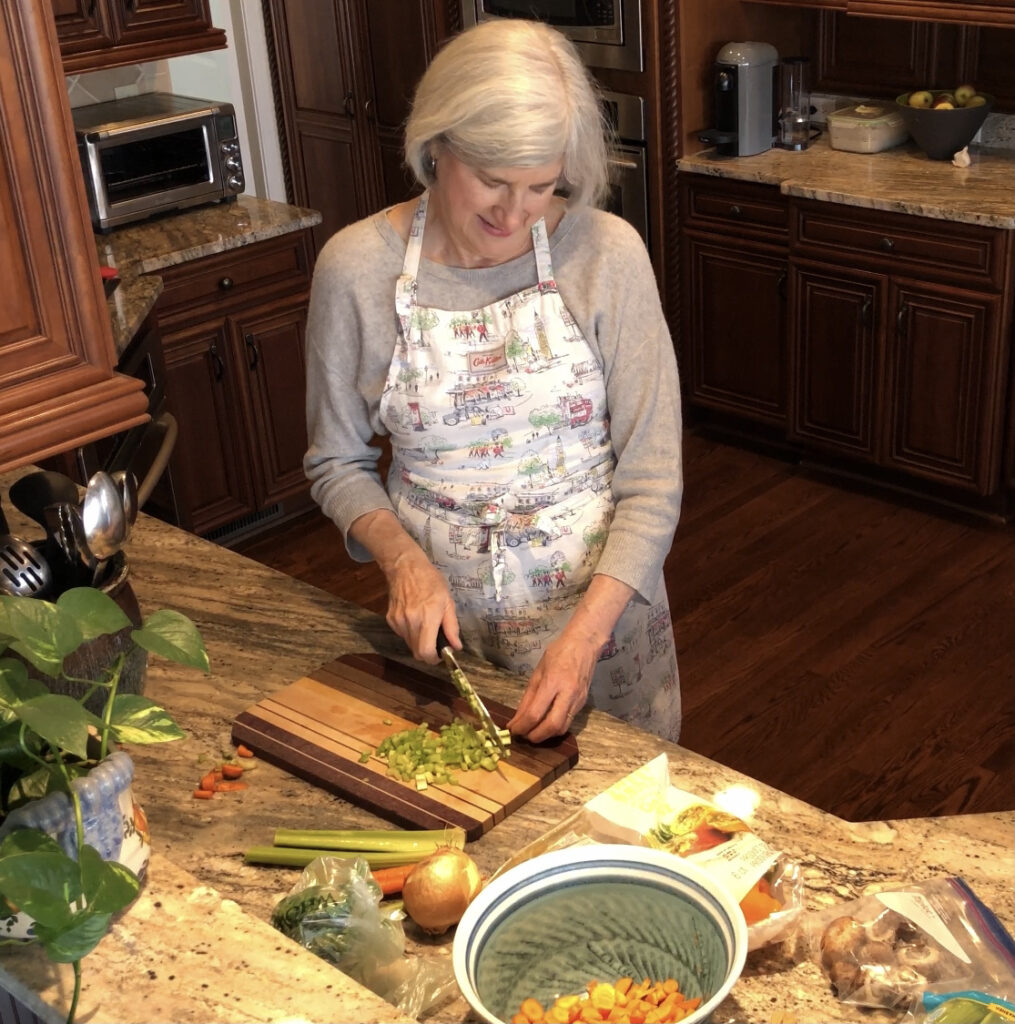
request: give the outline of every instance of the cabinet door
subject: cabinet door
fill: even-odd
[[[167,403],[179,423],[179,436],[171,463],[180,497],[181,525],[197,533],[206,533],[223,524],[256,512],[256,501],[249,468],[248,447],[242,395],[247,370],[245,364],[238,362],[226,319],[221,319],[163,334],[167,380]]]
[[[876,339],[885,288],[883,276],[859,273],[850,274],[839,269],[797,265],[791,270],[792,338],[791,342],[792,438],[870,462],[877,460],[876,425],[880,371]]]
[[[106,6],[93,0],[50,0],[54,16],[61,53],[65,55],[106,48],[113,44],[113,27]]]
[[[200,32],[209,28],[211,24],[208,0],[113,0],[111,5],[119,21],[117,42],[122,43],[171,35],[186,35]]]
[[[45,5],[15,0],[0,1],[0,282],[0,469],[16,467],[145,422],[147,405],[140,381],[113,374],[116,358],[108,312],[101,290],[96,252],[85,200],[51,16]]]
[[[236,318],[234,334],[237,344],[241,346],[247,369],[246,382],[250,400],[249,448],[258,473],[259,505],[264,506],[309,490],[303,470],[303,459],[308,447],[306,428],[304,339],[306,315],[306,298],[301,296],[289,305],[271,312]]]
[[[887,323],[888,379],[891,419],[884,462],[907,472],[983,494],[994,492],[999,481],[1007,357],[997,336],[1000,299],[971,293],[945,293],[919,284],[893,283],[889,305],[895,317]]]
[[[685,235],[684,347],[690,363],[689,401],[710,407],[733,412],[751,419],[783,426],[786,421],[786,296],[787,260],[784,253],[759,246],[737,245],[721,238],[707,239]]]
[[[366,216],[382,204],[375,161],[364,155],[366,120],[361,104],[365,98],[356,83],[351,43],[356,37],[346,0],[336,3],[317,0],[270,0],[271,32],[278,66],[283,122],[293,198],[295,203],[321,211],[323,221],[314,228],[315,249],[319,250],[331,235],[347,224]]]

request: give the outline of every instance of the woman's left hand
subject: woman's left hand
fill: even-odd
[[[567,732],[575,716],[585,705],[593,673],[602,645],[594,641],[569,639],[566,629],[545,648],[542,658],[531,676],[517,710],[507,726],[513,734],[535,743]]]

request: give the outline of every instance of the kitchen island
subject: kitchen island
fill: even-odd
[[[191,798],[197,779],[231,752],[231,722],[239,712],[325,662],[352,651],[373,652],[412,663],[380,617],[154,519],[142,515],[128,548],[134,588],[145,614],[165,606],[182,611],[197,623],[209,649],[211,676],[152,659],[146,693],[166,706],[189,734],[185,741],[130,749],[137,768],[133,792],[149,816],[154,852],[143,894],[85,962],[80,1022],[400,1021],[407,1017],[284,938],[266,923],[274,905],[296,880],[297,870],[245,865],[243,850],[270,843],[275,828],[383,827],[387,822],[263,762],[249,776],[249,789],[204,801]],[[467,848],[487,874],[608,786],[662,752],[668,753],[673,784],[706,798],[735,784],[752,788],[761,799],[750,823],[761,837],[799,862],[811,908],[852,898],[873,885],[959,874],[1012,930],[1013,814],[849,824],[717,764],[595,711],[574,723],[581,757],[573,768]],[[802,962],[789,944],[751,953],[742,977],[716,1015],[715,1021],[850,1021],[859,1013],[838,1004],[814,964]],[[53,967],[33,948],[0,950],[0,984],[48,1022],[62,1021],[70,993],[70,967]],[[462,665],[484,695],[513,706],[521,690],[521,680],[464,656]],[[406,931],[412,955],[449,957],[452,937],[426,940],[407,922]],[[475,1020],[464,1001],[451,997],[427,1016],[440,1021]],[[5,502],[13,532],[34,536],[37,531]],[[0,476],[0,498],[18,474]],[[890,1021],[898,1017],[870,1012],[865,1020]]]

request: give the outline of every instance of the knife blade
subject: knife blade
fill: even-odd
[[[441,626],[437,634],[437,651],[448,669],[453,684],[480,720],[486,733],[498,749],[502,756],[509,756],[510,749],[501,738],[499,730],[488,710],[457,661],[453,650]]]

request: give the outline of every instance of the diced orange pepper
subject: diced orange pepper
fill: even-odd
[[[624,977],[615,982],[614,987],[617,992],[625,995],[629,992],[633,984],[633,979],[630,977]]]
[[[603,983],[597,985],[590,993],[590,997],[592,1002],[595,1007],[601,1010],[611,1010],[615,1004],[616,1000],[616,994],[612,985],[608,983]]]

